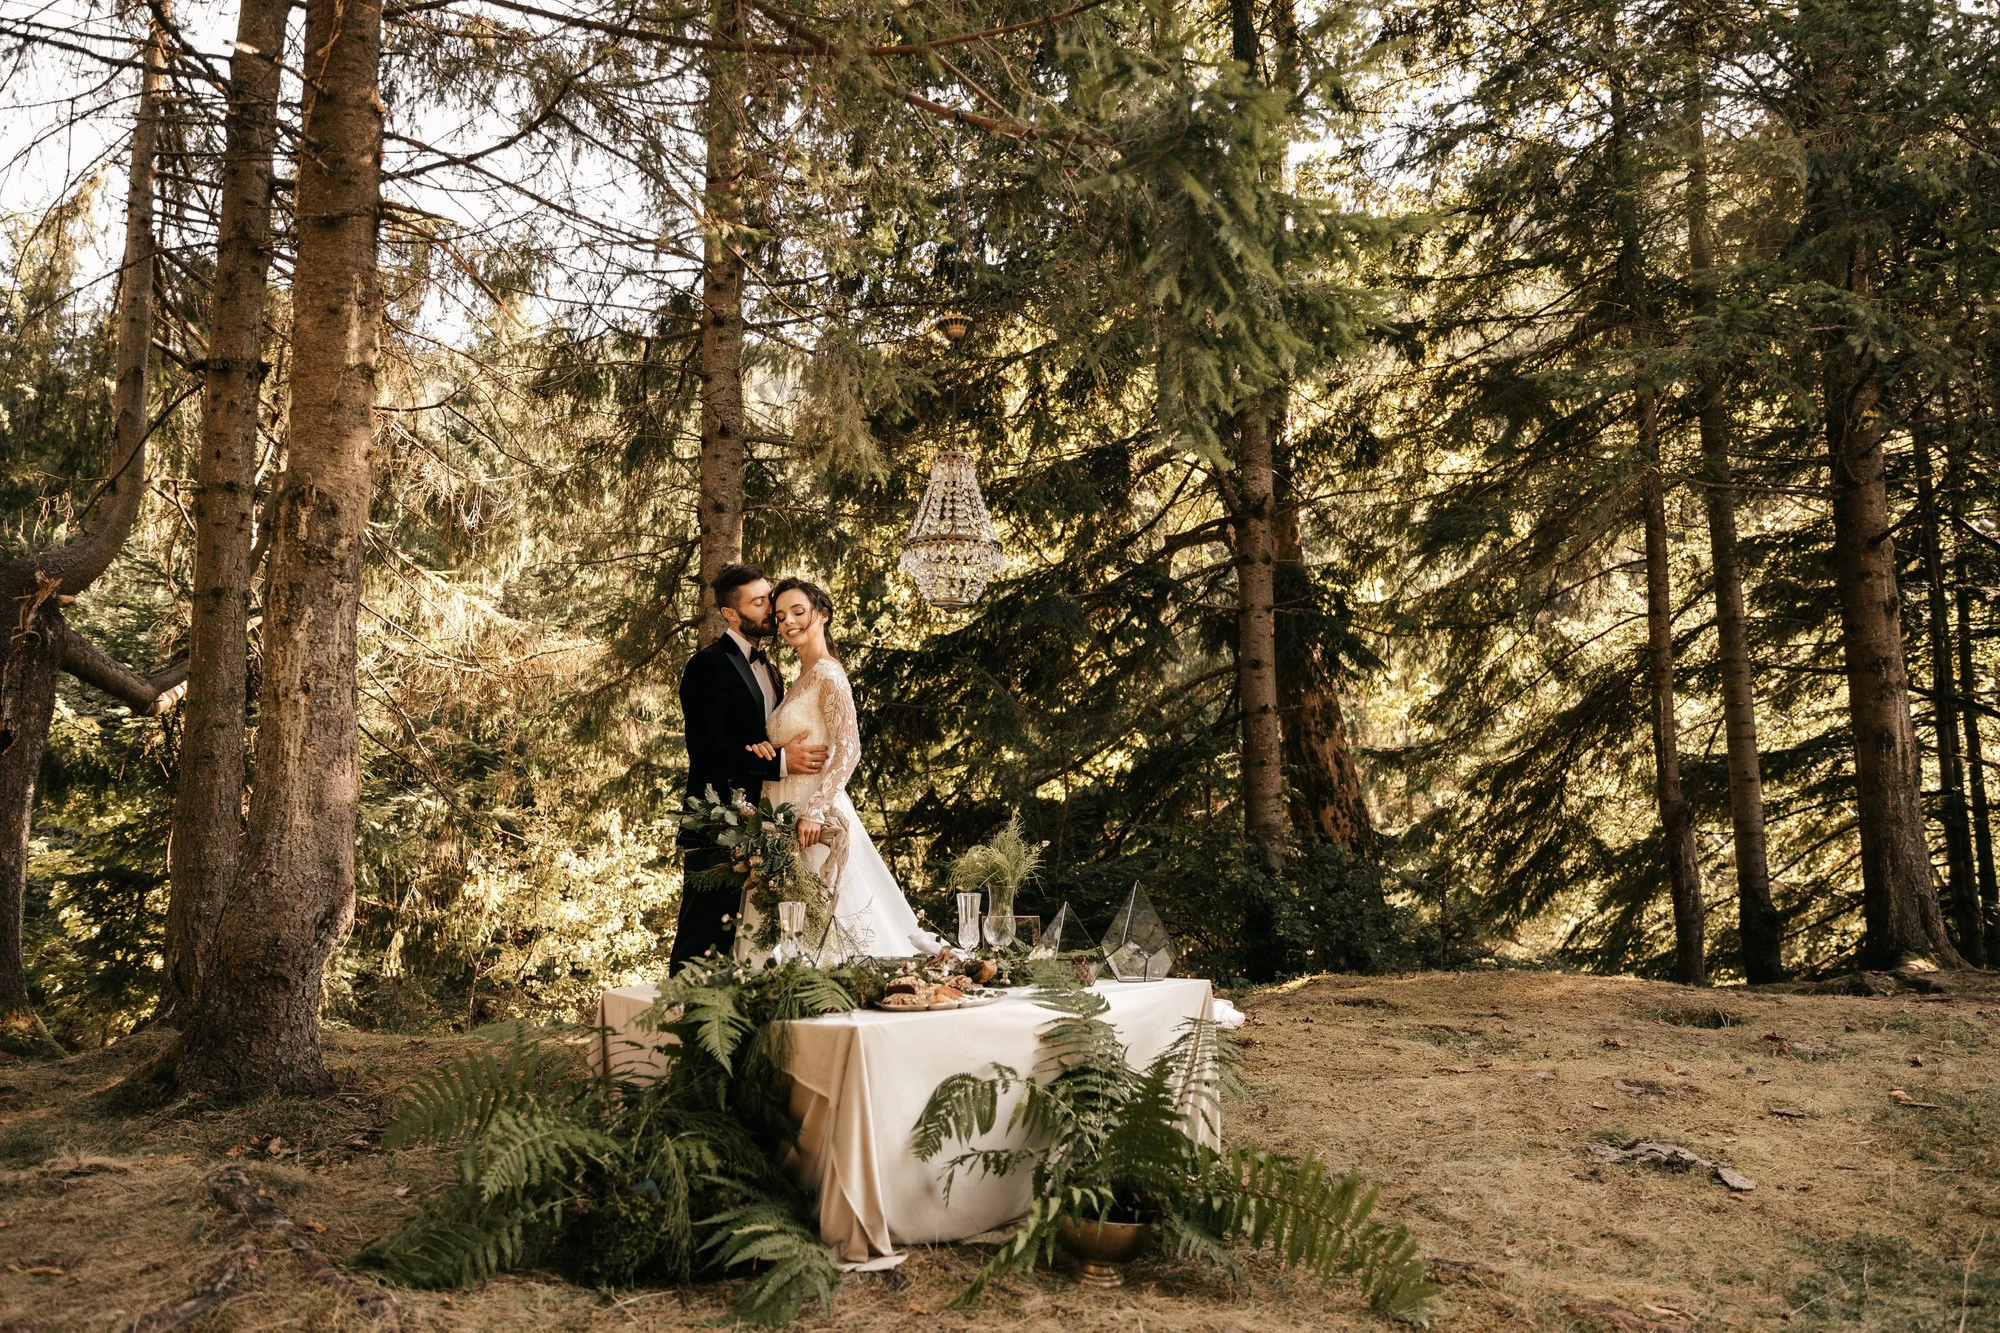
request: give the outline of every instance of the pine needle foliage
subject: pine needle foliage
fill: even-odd
[[[1090,991],[1057,987],[1038,992],[1041,1001],[1061,1014],[1042,1033],[1043,1059],[1032,1077],[995,1063],[990,1076],[958,1075],[939,1084],[917,1122],[912,1145],[924,1161],[993,1132],[1003,1099],[1019,1094],[1005,1127],[1019,1148],[969,1148],[946,1161],[946,1195],[961,1172],[1000,1176],[1031,1166],[1034,1201],[1027,1216],[958,1299],[961,1304],[977,1299],[989,1283],[1052,1256],[1064,1219],[1152,1222],[1170,1256],[1215,1264],[1239,1284],[1244,1276],[1235,1248],[1269,1249],[1282,1265],[1328,1280],[1355,1279],[1378,1312],[1425,1325],[1436,1289],[1407,1229],[1373,1219],[1377,1191],[1355,1172],[1336,1177],[1323,1163],[1244,1148],[1218,1151],[1220,1101],[1237,1089],[1237,1057],[1225,1034],[1212,1023],[1192,1020],[1168,1049],[1141,1070],[1131,1067],[1128,1050],[1103,1016],[1108,1004]]]
[[[692,964],[664,986],[651,1025],[679,1039],[680,1053],[664,1077],[643,1083],[596,1079],[568,1047],[526,1031],[462,1056],[409,1090],[384,1140],[386,1146],[457,1145],[453,1183],[392,1232],[364,1247],[354,1261],[421,1287],[462,1285],[532,1264],[545,1264],[606,1287],[748,1275],[733,1310],[739,1321],[764,1327],[786,1325],[811,1303],[829,1308],[839,1274],[813,1227],[807,1202],[777,1166],[791,1137],[782,1035],[785,1021],[851,1008],[872,981],[862,973],[825,973],[792,965],[753,972]]]

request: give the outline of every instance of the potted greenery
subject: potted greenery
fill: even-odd
[[[1334,1178],[1322,1163],[1244,1148],[1218,1149],[1220,1094],[1234,1083],[1235,1056],[1226,1036],[1211,1023],[1193,1022],[1171,1048],[1143,1069],[1131,1068],[1126,1047],[1103,1017],[1109,1005],[1093,992],[1074,987],[1045,989],[1037,998],[1063,1014],[1041,1034],[1046,1058],[1032,1077],[996,1063],[990,1076],[956,1075],[937,1086],[916,1125],[913,1147],[924,1161],[993,1132],[1002,1096],[1021,1093],[1006,1126],[1017,1147],[965,1149],[946,1162],[946,1196],[960,1171],[1006,1176],[1025,1167],[1033,1169],[1032,1204],[1024,1220],[958,1300],[970,1301],[995,1279],[1063,1248],[1079,1259],[1081,1280],[1107,1286],[1122,1283],[1124,1267],[1156,1239],[1172,1257],[1213,1262],[1240,1283],[1242,1271],[1231,1244],[1270,1245],[1281,1264],[1306,1269],[1322,1278],[1355,1275],[1374,1307],[1394,1317],[1424,1323],[1435,1289],[1406,1229],[1371,1219],[1376,1193],[1357,1173]]]

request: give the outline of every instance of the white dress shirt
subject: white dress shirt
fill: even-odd
[[[724,631],[733,641],[749,665],[752,673],[760,688],[764,699],[764,713],[767,719],[776,708],[778,701],[777,683],[767,660],[750,661],[751,654],[756,650],[750,640],[734,628],[728,628]],[[780,777],[786,776],[785,758],[781,750],[779,755]]]

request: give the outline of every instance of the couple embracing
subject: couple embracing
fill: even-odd
[[[907,956],[919,948],[916,917],[857,815],[845,788],[861,757],[854,697],[833,643],[834,606],[826,591],[802,579],[786,578],[774,586],[755,565],[725,565],[710,585],[726,632],[690,658],[679,687],[688,756],[687,794],[701,796],[711,787],[725,800],[741,797],[794,807],[807,865],[835,889],[834,917],[876,956]],[[736,932],[745,905],[740,888],[694,885],[688,881],[725,861],[725,850],[710,843],[688,844],[683,834],[684,887],[671,967],[711,951],[748,957],[748,933]],[[797,676],[789,685],[766,650],[776,639],[797,658]]]

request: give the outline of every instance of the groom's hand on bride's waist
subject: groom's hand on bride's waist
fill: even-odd
[[[785,775],[790,776],[802,776],[816,774],[824,768],[828,752],[828,746],[821,744],[806,744],[802,737],[783,746]]]

